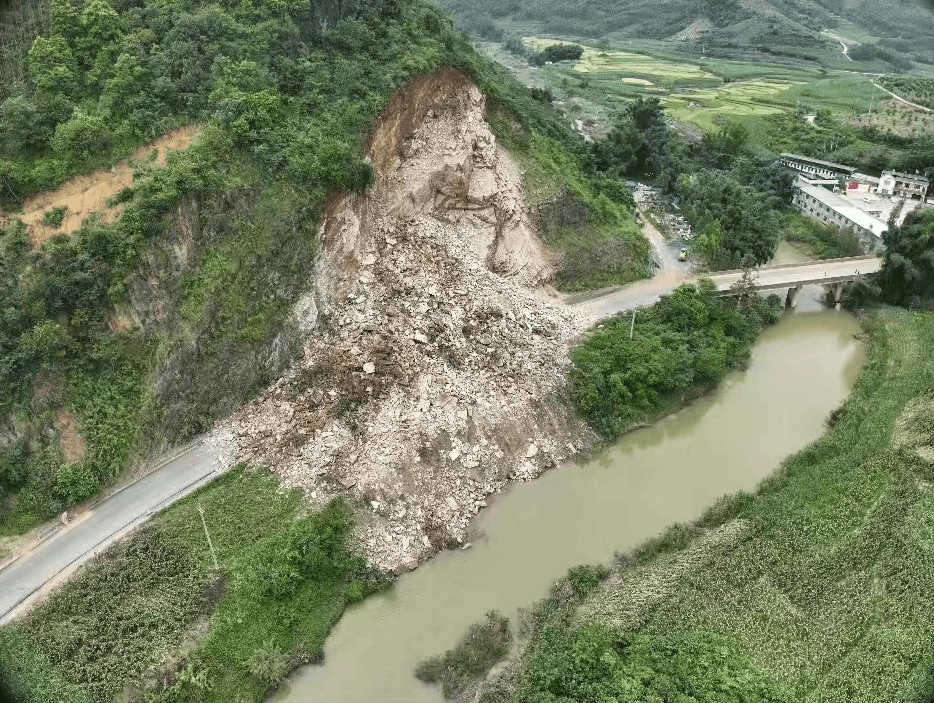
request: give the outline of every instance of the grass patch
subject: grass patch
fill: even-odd
[[[443,695],[450,700],[465,690],[470,684],[485,676],[490,669],[507,655],[512,638],[508,618],[495,611],[486,614],[486,620],[472,625],[456,646],[443,655],[430,658],[420,663],[415,672],[416,677],[428,683],[441,683]]]
[[[59,675],[69,686],[77,686],[102,703],[127,690],[140,699],[172,701],[204,701],[261,700],[298,663],[321,658],[324,638],[348,602],[359,600],[383,584],[349,548],[348,537],[352,522],[351,508],[339,500],[310,515],[299,491],[283,491],[275,477],[267,472],[239,467],[212,484],[166,510],[131,539],[116,546],[85,568],[18,624],[0,631],[3,637],[18,638],[51,663],[48,676]],[[221,570],[215,570],[197,507],[202,505]],[[210,626],[179,652],[199,621]]]
[[[55,228],[60,228],[68,209],[67,207],[57,207],[44,212],[43,217],[45,224]]]

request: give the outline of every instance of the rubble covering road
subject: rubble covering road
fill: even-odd
[[[376,189],[365,196],[348,195],[329,203],[321,235],[325,246],[315,274],[315,294],[296,309],[315,324],[305,343],[302,362],[226,422],[237,438],[240,460],[269,465],[288,486],[301,486],[313,502],[322,503],[339,494],[367,502],[358,536],[372,564],[385,571],[411,568],[444,546],[464,540],[470,519],[511,480],[529,480],[595,443],[595,437],[574,415],[567,400],[566,376],[569,344],[587,325],[568,308],[546,296],[540,287],[555,264],[538,238],[522,197],[518,170],[497,145],[483,116],[485,106],[479,90],[452,70],[411,87],[404,99],[386,108],[401,113],[379,121],[370,151],[379,173]],[[398,121],[412,120],[416,129],[401,135]]]

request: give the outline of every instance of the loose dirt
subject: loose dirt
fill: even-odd
[[[322,503],[339,494],[368,502],[359,537],[373,565],[385,570],[411,568],[447,544],[463,540],[468,523],[489,497],[513,480],[528,480],[596,441],[570,410],[565,382],[569,343],[586,325],[566,307],[546,299],[541,287],[554,274],[554,258],[541,242],[525,204],[519,171],[495,140],[484,117],[486,102],[478,89],[454,70],[416,80],[380,114],[367,144],[367,154],[377,168],[378,182],[371,194],[331,197],[320,233],[324,252],[317,264],[315,293],[297,306],[298,315],[317,316],[318,329],[305,340],[303,361],[227,422],[239,442],[240,460],[267,464],[290,486],[302,486],[312,501]]]
[[[153,150],[158,151],[155,161],[159,167],[165,167],[167,151],[186,150],[196,137],[196,129],[192,124],[174,129],[150,144],[138,149],[131,158],[120,162],[110,169],[102,169],[90,174],[74,178],[55,191],[43,191],[26,198],[22,212],[11,216],[22,220],[27,225],[31,242],[35,248],[57,234],[69,234],[78,230],[83,222],[93,213],[98,212],[105,222],[113,222],[122,211],[122,207],[108,207],[106,201],[133,183],[133,163],[148,160]],[[44,222],[44,212],[57,208],[66,208],[65,216],[60,227],[52,227]]]
[[[70,464],[79,461],[84,457],[86,450],[86,444],[84,439],[78,429],[75,417],[67,410],[63,408],[59,408],[56,413],[56,423],[60,433],[61,439],[61,444],[66,462]]]

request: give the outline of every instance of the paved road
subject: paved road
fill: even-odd
[[[761,269],[757,273],[757,284],[761,290],[783,290],[796,285],[821,284],[851,280],[858,274],[875,273],[881,266],[881,259],[872,256],[830,261],[785,265]],[[593,320],[603,319],[622,311],[652,304],[682,283],[688,282],[676,273],[665,272],[655,278],[584,299],[580,297],[568,301]],[[741,277],[742,272],[732,272],[711,276],[720,291],[728,290],[733,283]]]
[[[149,515],[210,480],[226,468],[224,443],[205,439],[146,477],[120,491],[54,534],[12,563],[0,572],[0,625],[18,614],[38,596],[75,568],[122,535],[147,519]]]

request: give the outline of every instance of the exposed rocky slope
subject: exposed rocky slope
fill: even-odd
[[[453,69],[413,81],[379,116],[365,148],[378,173],[377,185],[369,194],[331,197],[320,233],[324,248],[315,273],[315,290],[298,304],[297,316],[318,326],[305,340],[302,362],[227,421],[239,441],[240,459],[267,464],[290,486],[304,486],[313,502],[341,494],[369,501],[369,513],[359,535],[373,564],[383,569],[410,568],[451,541],[462,540],[470,518],[511,479],[528,480],[594,440],[564,400],[568,342],[585,326],[565,307],[549,300],[540,287],[554,272],[554,260],[539,240],[523,198],[519,170],[497,143],[484,118],[485,100],[478,89]]]

